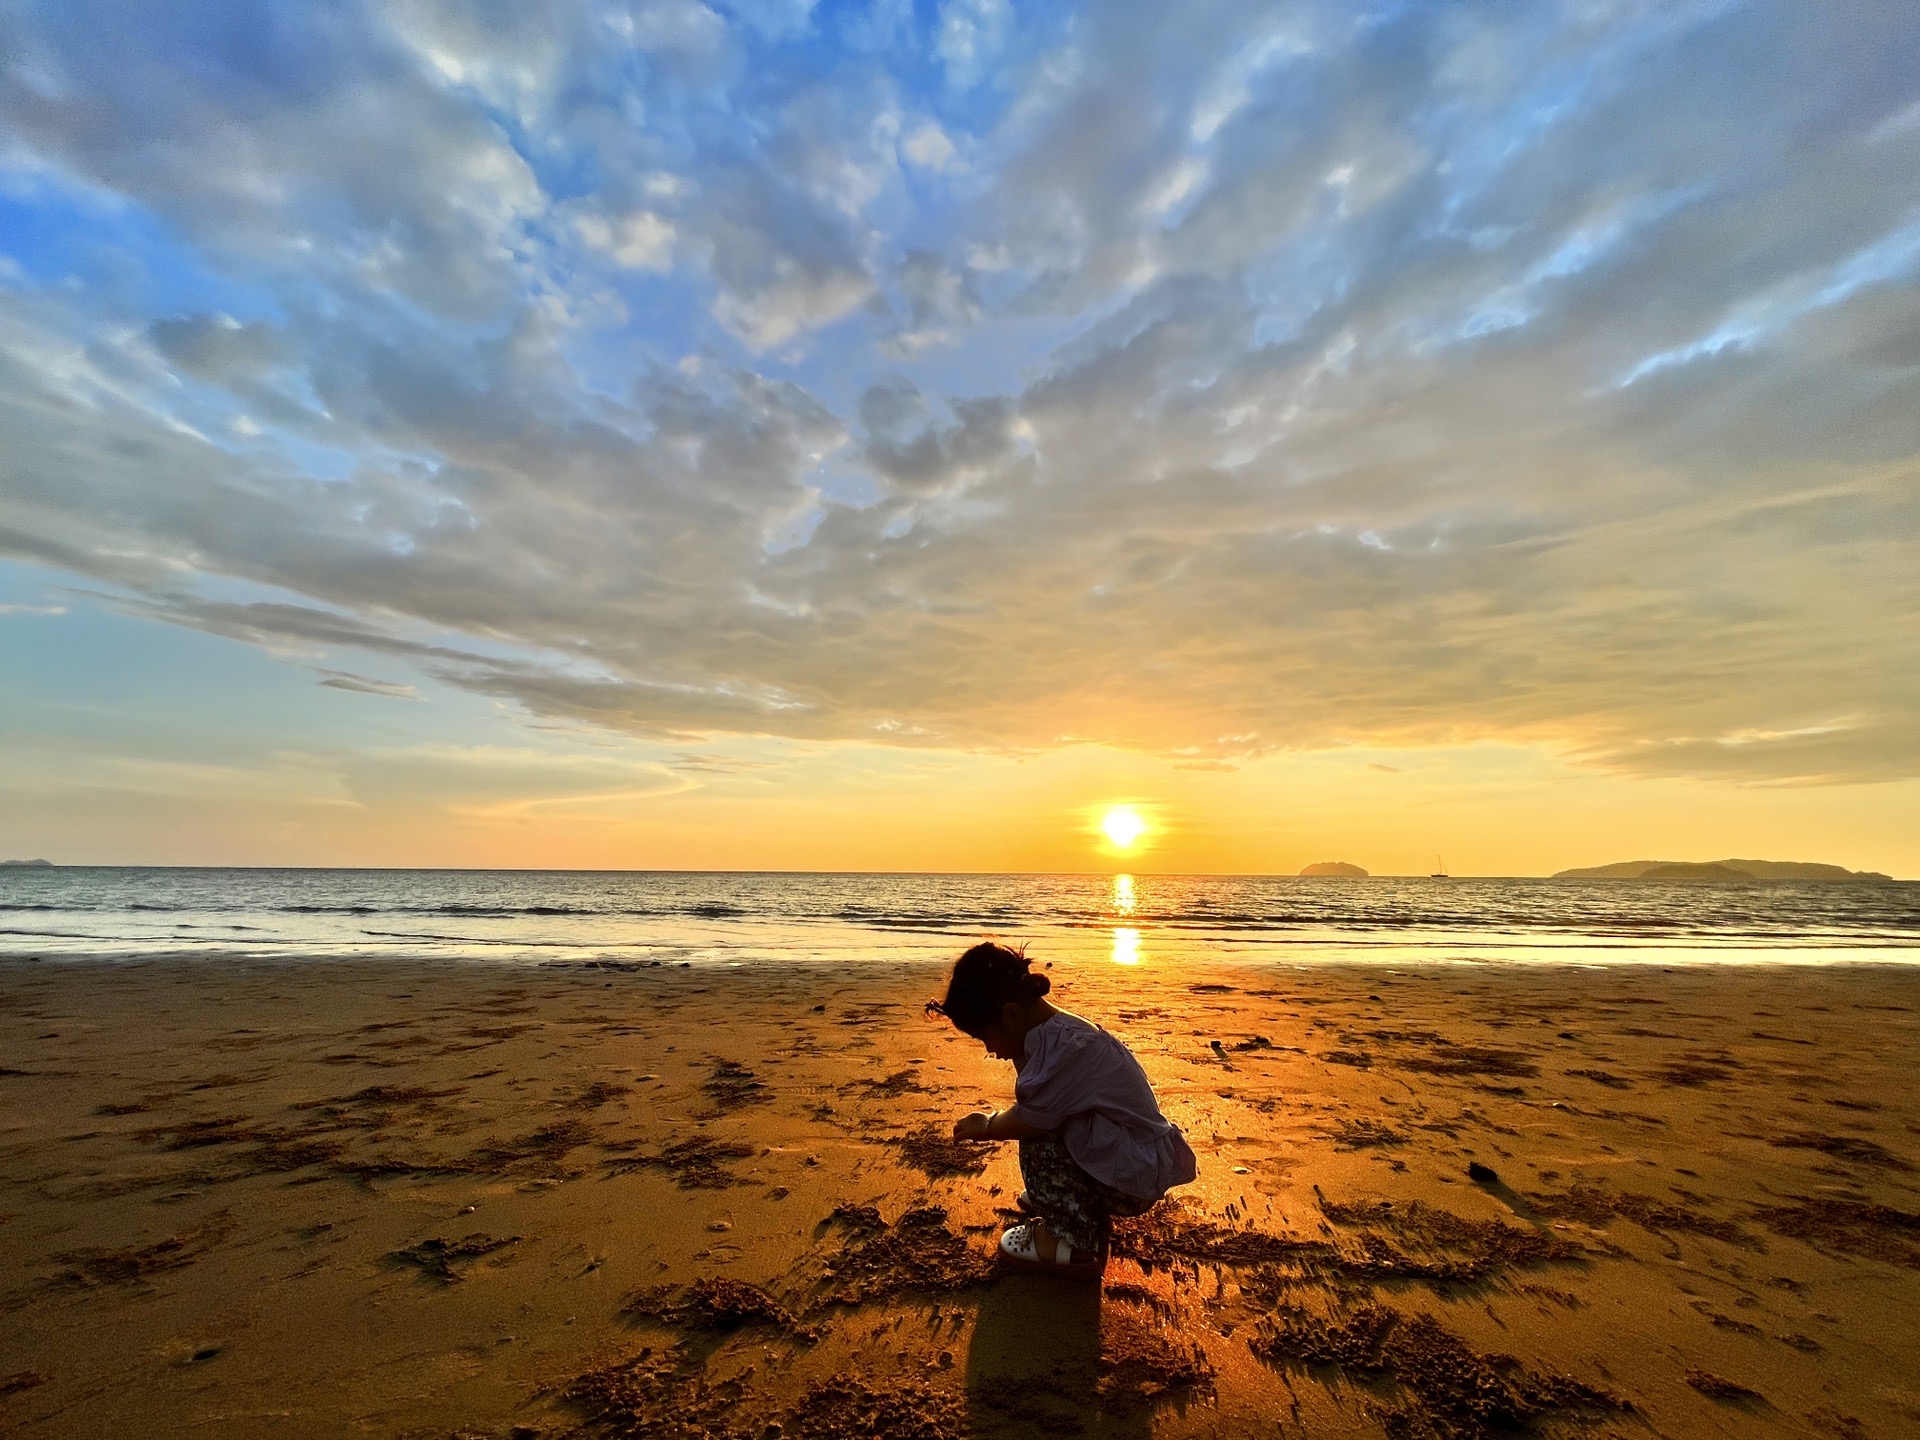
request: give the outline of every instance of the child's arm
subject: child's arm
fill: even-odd
[[[954,1124],[953,1133],[956,1139],[988,1141],[1032,1139],[1051,1132],[1026,1122],[1010,1111],[996,1111],[991,1113],[975,1112],[963,1117]]]

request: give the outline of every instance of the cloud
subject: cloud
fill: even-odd
[[[0,551],[86,577],[128,611],[265,647],[353,684],[360,655],[558,719],[695,748],[727,734],[1017,751],[1091,739],[1213,767],[1288,748],[1524,740],[1622,774],[1703,776],[1733,784],[1860,783],[1920,773],[1920,514],[1911,501],[1920,440],[1920,139],[1906,67],[1920,22],[1899,10],[1748,3],[1537,11],[1093,7],[1058,19],[954,0],[919,28],[903,9],[850,28],[800,8],[411,5],[385,16],[269,5],[243,45],[203,1],[127,14],[79,2],[0,18],[9,193],[29,210],[0,299]]]
[[[393,699],[418,700],[423,699],[417,687],[409,684],[379,680],[347,672],[322,669],[318,673],[324,677],[318,683],[324,687]]]
[[[944,129],[935,121],[927,120],[920,123],[901,143],[901,152],[915,165],[925,170],[940,172],[955,168],[958,162],[958,152]]]
[[[949,86],[963,90],[979,85],[996,62],[1012,28],[1013,16],[1009,0],[944,0],[939,9],[935,54],[945,68]]]
[[[673,225],[651,211],[642,210],[612,220],[590,215],[580,217],[575,223],[583,242],[593,248],[607,253],[619,264],[628,268],[661,271],[671,268],[675,231]]]

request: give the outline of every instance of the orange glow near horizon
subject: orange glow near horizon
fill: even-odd
[[[1200,767],[1089,744],[1018,756],[743,741],[713,747],[712,763],[691,769],[649,748],[542,730],[501,745],[440,742],[355,758],[305,751],[211,766],[121,764],[39,779],[0,802],[0,852],[64,863],[983,873],[1128,873],[1144,908],[1153,875],[1294,874],[1313,861],[1348,860],[1378,875],[1428,875],[1440,848],[1455,876],[1529,875],[1632,858],[1712,860],[1735,855],[1826,861],[1910,877],[1920,874],[1920,835],[1906,819],[1920,803],[1920,783],[1763,789],[1670,778],[1630,780],[1571,764],[1538,747],[1498,744],[1275,754],[1232,767]],[[1114,845],[1104,821],[1123,808],[1145,825],[1129,850]]]

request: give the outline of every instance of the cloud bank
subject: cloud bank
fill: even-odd
[[[407,699],[411,687],[350,668],[368,654],[547,715],[672,743],[725,733],[1024,751],[1093,740],[1215,765],[1281,749],[1517,738],[1627,772],[1780,784],[1920,775],[1920,81],[1920,15],[1902,4],[1226,5],[704,5],[695,0],[137,5],[49,0],[0,13],[0,554],[62,568],[141,613],[302,657],[336,687]]]

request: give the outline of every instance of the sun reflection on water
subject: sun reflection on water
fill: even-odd
[[[1141,964],[1140,945],[1140,930],[1132,927],[1117,927],[1112,932],[1112,944],[1111,961],[1116,964],[1131,966]]]
[[[1123,873],[1113,876],[1112,895],[1112,908],[1117,915],[1131,915],[1135,908],[1135,887],[1134,876]]]

